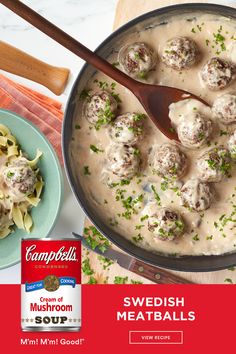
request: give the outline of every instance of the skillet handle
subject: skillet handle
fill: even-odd
[[[0,69],[28,79],[43,85],[53,92],[54,94],[59,95],[64,92],[68,79],[70,71],[68,69],[59,67],[52,66],[43,62],[6,43],[0,40]]]
[[[143,262],[134,258],[133,258],[129,267],[129,270],[154,282],[158,284],[193,284],[192,282],[185,279],[181,277],[175,275],[167,271],[162,269]]]

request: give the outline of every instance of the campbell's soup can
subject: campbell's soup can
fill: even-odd
[[[22,239],[22,270],[21,293],[21,325],[23,331],[79,331],[81,326],[81,244],[79,240],[71,239],[51,240],[53,239]]]

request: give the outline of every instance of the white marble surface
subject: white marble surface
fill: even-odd
[[[104,39],[111,33],[116,4],[116,0],[28,0],[22,1],[45,17],[90,48],[95,49],[100,43]],[[73,82],[83,64],[83,61],[27,23],[0,4],[0,39],[52,65],[68,67],[71,71],[71,76],[70,81],[63,95],[58,98],[65,105]],[[72,230],[82,231],[83,227],[84,215],[73,195],[65,178],[65,195],[64,202],[60,216],[56,226],[52,233],[51,237],[64,236],[69,236]],[[0,271],[0,283],[4,284],[9,283],[20,283],[20,264]],[[13,75],[7,74],[15,80],[50,96],[55,97],[50,91],[39,85]]]

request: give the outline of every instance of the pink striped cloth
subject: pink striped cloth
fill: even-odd
[[[63,161],[61,147],[61,132],[63,113],[61,108],[61,104],[57,101],[19,84],[0,74],[0,107],[14,112],[29,120],[37,126],[41,130],[51,143],[56,151],[61,162]]]

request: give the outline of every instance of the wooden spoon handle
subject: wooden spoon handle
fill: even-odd
[[[70,71],[66,68],[62,68],[49,65],[35,58],[12,46],[0,40],[0,69],[12,73],[43,85],[57,95],[60,95],[64,90],[67,83]]]
[[[93,66],[118,82],[122,85],[128,88],[134,92],[136,87],[140,84],[130,77],[113,66],[105,60],[97,55],[91,51],[89,49],[60,29],[27,6],[20,1],[16,0],[0,0],[0,4],[1,3],[18,15],[37,28],[81,58],[83,59]]]
[[[193,283],[181,277],[180,277],[173,274],[160,268],[158,268],[143,262],[134,258],[133,259],[131,265],[129,266],[129,270],[150,280],[156,283],[161,284],[188,284]]]

